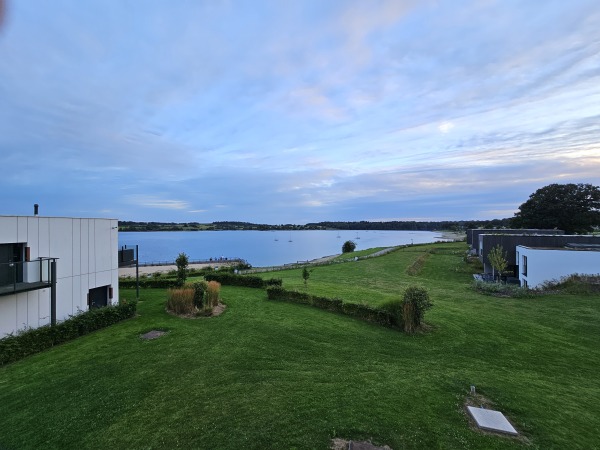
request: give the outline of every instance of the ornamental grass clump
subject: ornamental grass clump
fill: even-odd
[[[167,310],[179,315],[183,315],[194,314],[196,309],[194,302],[194,289],[190,288],[180,288],[176,289],[168,289]]]
[[[207,283],[206,298],[206,306],[211,308],[217,306],[219,302],[220,296],[220,292],[221,284],[216,281],[211,281]]]

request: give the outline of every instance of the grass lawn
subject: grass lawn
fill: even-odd
[[[375,304],[400,296],[404,287],[415,284],[427,287],[435,306],[425,316],[432,329],[428,334],[412,336],[306,306],[267,301],[264,290],[223,287],[221,296],[229,308],[218,318],[192,320],[180,319],[164,312],[165,290],[143,290],[137,317],[0,369],[0,449],[85,448],[327,449],[333,436],[391,445],[392,449],[587,449],[600,448],[600,298],[557,295],[526,299],[484,297],[469,288],[471,276],[462,258],[465,243],[408,247],[378,258],[319,267],[313,271],[305,289],[300,269],[264,274],[283,278],[285,286],[351,301]],[[522,440],[480,433],[471,428],[463,407],[470,385],[492,401],[527,438]],[[169,330],[165,337],[143,342],[138,335],[152,329]],[[407,275],[407,269],[420,257],[423,264],[416,275]],[[121,298],[134,297],[133,291],[121,291]]]

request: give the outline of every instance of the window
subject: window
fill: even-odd
[[[522,259],[522,274],[525,276],[527,276],[527,256],[523,256]]]

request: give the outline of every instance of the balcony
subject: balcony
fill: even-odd
[[[51,263],[56,261],[58,258],[40,258],[33,261],[18,262],[0,263],[0,296],[3,296],[40,289],[50,288],[52,283],[51,270]]]

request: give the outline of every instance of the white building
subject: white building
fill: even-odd
[[[27,328],[34,328],[51,323],[51,299],[52,295],[51,262],[56,261],[55,318],[59,322],[79,312],[118,302],[118,221],[114,219],[95,219],[25,216],[0,216],[0,337]]]
[[[551,248],[529,247],[520,245],[516,247],[516,263],[519,268],[519,280],[522,287],[536,288],[547,281],[559,280],[574,274],[596,275],[600,273],[600,248],[593,245],[577,244],[570,244],[569,246],[558,248]]]

